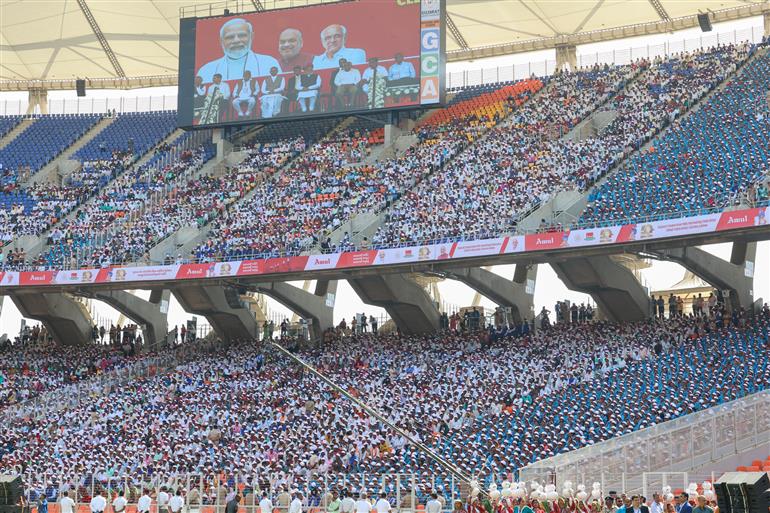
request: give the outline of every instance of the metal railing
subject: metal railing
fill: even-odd
[[[62,386],[53,390],[46,391],[23,402],[11,405],[0,413],[6,425],[14,419],[21,418],[35,418],[42,419],[51,412],[77,407],[86,403],[95,397],[105,395],[116,388],[140,378],[153,376],[176,365],[180,362],[172,352],[160,355],[146,358],[140,360],[79,382]]]
[[[650,473],[688,472],[693,476],[699,476],[698,469],[764,444],[770,444],[770,391],[766,390],[746,397],[716,406],[625,435],[536,462],[519,470],[521,480],[556,483],[558,489],[567,480],[577,483],[602,483],[602,490],[619,489],[629,492],[640,491],[645,487],[658,486],[659,481],[650,478]]]
[[[303,511],[310,513],[323,513],[330,499],[328,492],[345,490],[355,495],[364,491],[373,502],[380,493],[386,493],[394,512],[414,512],[427,501],[431,490],[437,490],[443,500],[442,512],[452,511],[454,500],[466,500],[469,490],[466,484],[461,485],[455,478],[432,475],[398,474],[369,474],[361,472],[312,474],[308,476],[302,475],[267,473],[248,475],[228,473],[203,474],[193,473],[166,474],[157,472],[143,476],[95,474],[54,473],[22,474],[27,502],[35,506],[44,494],[49,502],[48,510],[57,512],[62,490],[66,490],[77,506],[76,511],[91,511],[88,507],[90,498],[101,491],[106,492],[108,511],[112,513],[111,502],[118,492],[124,492],[130,510],[134,510],[143,491],[147,490],[153,498],[150,513],[158,513],[156,498],[163,486],[173,493],[182,489],[185,504],[183,512],[220,513],[224,511],[228,496],[237,492],[242,496],[238,513],[259,513],[259,504],[262,492],[267,492],[273,503],[273,513],[288,513],[290,497],[287,492],[296,489],[303,492]]]

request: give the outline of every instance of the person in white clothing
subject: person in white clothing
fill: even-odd
[[[259,503],[260,513],[272,513],[273,509],[273,503],[269,498],[267,492],[262,492],[262,498]]]
[[[124,495],[124,491],[120,491],[118,495],[112,503],[113,513],[121,513],[125,511],[127,505],[127,501]]]
[[[238,18],[227,21],[221,26],[220,33],[220,42],[224,56],[201,66],[196,75],[201,77],[204,83],[211,83],[215,74],[220,74],[225,81],[242,79],[245,71],[249,71],[253,77],[267,76],[270,68],[277,67],[280,71],[280,65],[274,57],[255,53],[251,50],[253,35],[253,26],[244,19]]]
[[[181,513],[184,506],[184,498],[182,497],[182,493],[181,488],[176,491],[176,493],[169,501],[169,508],[172,513]]]
[[[107,503],[105,498],[103,495],[104,491],[101,491],[93,497],[90,503],[90,507],[91,513],[102,513],[105,511]]]
[[[149,513],[151,508],[151,499],[146,489],[143,494],[138,501],[137,505],[137,509],[138,513]]]
[[[341,513],[352,513],[355,505],[355,501],[346,490],[344,493],[344,497],[341,502]]]
[[[441,513],[441,503],[439,502],[437,493],[431,493],[431,499],[427,501],[426,508],[426,513]]]
[[[338,24],[334,24],[326,27],[321,33],[321,41],[325,50],[323,54],[313,57],[313,65],[316,70],[333,68],[337,66],[341,58],[351,61],[353,65],[365,64],[366,60],[366,55],[365,50],[361,49],[349,48],[345,46],[347,39],[347,30],[345,26]]]
[[[362,74],[361,80],[362,90],[369,94],[370,88],[376,81],[376,79],[386,80],[388,73],[384,67],[378,64],[378,59],[373,57],[369,59],[369,64]]]
[[[60,501],[60,509],[61,513],[74,513],[75,502],[68,495],[68,491],[64,491],[62,495],[64,495]]]
[[[232,102],[233,106],[237,112],[239,117],[247,116],[251,115],[255,106],[256,102],[255,96],[257,92],[256,83],[256,79],[253,79],[249,70],[245,70],[243,75],[243,79],[236,83],[233,94],[234,98]],[[243,109],[245,103],[246,110]]]
[[[289,513],[302,513],[302,494],[298,492],[294,494],[294,497],[290,504]]]
[[[389,502],[385,493],[381,493],[379,498],[376,502],[374,506],[375,510],[379,513],[389,513],[391,510],[391,506]]]
[[[165,486],[161,486],[159,494],[158,492],[157,500],[159,513],[168,513],[168,505],[170,497]]]
[[[221,95],[221,100],[228,100],[231,94],[229,85],[225,82],[222,81],[222,77],[220,74],[216,74],[213,79],[213,83],[208,86],[207,92],[207,96],[214,96]]]
[[[278,75],[278,67],[273,67],[270,71],[270,75],[263,80],[261,90],[262,95],[261,102],[262,118],[271,118],[276,116],[280,113],[282,101],[286,98],[282,95],[285,90],[285,79]]]
[[[334,79],[334,83],[336,86],[336,94],[338,105],[346,108],[350,108],[357,92],[358,85],[361,80],[361,74],[357,69],[353,68],[350,62],[346,61],[337,73]]]
[[[372,507],[370,503],[367,499],[367,494],[362,492],[358,500],[355,504],[355,509],[356,513],[369,513],[372,511]]]
[[[297,77],[298,86],[296,86],[297,92],[297,100],[302,112],[314,111],[321,84],[321,79],[319,75],[313,72],[313,68],[312,64],[308,64],[303,69],[304,73]]]

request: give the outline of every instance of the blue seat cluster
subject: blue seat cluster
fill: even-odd
[[[75,158],[84,161],[96,160],[109,158],[114,151],[126,152],[131,151],[138,156],[142,155],[156,145],[177,127],[177,117],[175,111],[164,111],[160,112],[144,112],[120,114],[112,123],[99,133],[87,144],[75,153]]]
[[[94,126],[101,119],[101,115],[85,114],[73,114],[69,115],[42,115],[37,117],[34,122],[0,150],[0,165],[11,172],[2,178],[2,183],[5,184],[16,181],[19,169],[29,167],[30,174],[34,174],[56,157]]]

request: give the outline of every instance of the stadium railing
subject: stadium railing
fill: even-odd
[[[681,483],[676,475],[683,476],[688,482],[710,476],[697,469],[770,442],[770,391],[766,390],[749,396],[586,447],[539,461],[519,470],[519,479],[529,481],[536,480],[541,483],[556,483],[559,490],[565,481],[589,485],[594,482],[600,482],[604,491],[613,489],[639,493],[660,489],[668,478],[668,485]],[[639,405],[641,409],[653,405]]]
[[[72,408],[85,404],[93,398],[105,394],[110,390],[140,378],[154,376],[178,364],[182,361],[172,353],[149,357],[109,371],[94,377],[47,391],[20,403],[8,405],[0,414],[6,425],[18,418],[37,418],[44,419],[49,412],[68,408]]]
[[[606,221],[576,223],[560,225],[549,225],[545,228],[531,229],[522,229],[517,227],[512,223],[510,229],[501,233],[492,233],[482,232],[456,237],[445,237],[433,239],[413,240],[399,242],[362,245],[350,244],[343,251],[353,251],[387,249],[421,246],[504,237],[508,236],[565,231],[631,224],[640,224],[663,220],[684,218],[727,212],[741,206],[727,206],[679,211],[645,216],[637,216],[625,218],[613,218]],[[227,256],[220,258],[207,258],[199,260],[195,258],[184,258],[183,263],[208,263],[241,260],[290,257],[305,254],[310,254],[308,249],[302,250],[264,252],[254,253],[240,253],[236,256]],[[149,265],[161,265],[162,262],[131,261],[121,262],[110,262],[113,267],[127,267]],[[22,270],[35,271],[44,269],[30,265],[24,267],[15,266],[5,270]],[[743,204],[743,208],[770,206],[770,200],[754,202],[749,206]],[[55,270],[71,270],[83,268],[80,263],[75,267],[66,265]]]
[[[394,512],[405,513],[422,512],[432,490],[437,490],[444,501],[442,512],[452,511],[454,500],[466,500],[469,488],[447,477],[445,483],[435,476],[408,474],[331,473],[307,477],[273,473],[243,475],[222,472],[206,474],[197,473],[168,475],[157,473],[136,476],[97,474],[23,474],[27,504],[36,505],[44,493],[49,501],[48,513],[60,513],[58,501],[61,497],[58,488],[65,483],[70,485],[69,496],[76,504],[75,513],[90,513],[89,503],[94,494],[104,490],[109,506],[119,491],[123,491],[128,502],[127,513],[136,513],[136,504],[143,491],[148,490],[153,498],[150,513],[159,513],[156,498],[163,485],[173,492],[180,487],[184,491],[185,505],[182,513],[222,513],[226,505],[226,494],[234,490],[242,496],[239,513],[260,513],[259,504],[262,491],[267,491],[274,504],[273,513],[288,513],[288,503],[280,504],[281,487],[286,490],[296,489],[303,493],[303,511],[310,513],[324,513],[326,509],[325,493],[346,490],[356,496],[364,490],[370,500],[376,500],[381,491],[386,493]],[[44,489],[45,483],[52,484],[55,488]]]

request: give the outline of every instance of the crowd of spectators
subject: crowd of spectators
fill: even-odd
[[[581,217],[581,222],[608,223],[627,218],[638,219],[650,216],[682,216],[697,210],[727,206],[753,187],[759,194],[751,200],[766,201],[766,186],[759,181],[768,174],[768,132],[770,125],[766,92],[770,86],[770,57],[764,49],[729,79],[723,89],[715,92],[693,115],[673,121],[670,129],[645,150],[633,156],[589,197],[589,203]],[[705,70],[719,78],[725,76],[743,60],[734,57],[749,54],[744,47],[726,47],[731,51],[721,63]],[[699,94],[705,93],[708,77],[702,77]],[[752,46],[747,49],[753,53],[757,49]],[[671,112],[677,112],[688,105]]]
[[[510,119],[467,150],[444,173],[433,174],[404,196],[403,200],[390,209],[385,223],[373,238],[374,244],[392,244],[430,240],[492,237],[515,230],[518,220],[561,190],[570,187],[585,190],[633,151],[638,149],[732,73],[747,57],[752,46],[745,44],[723,46],[706,51],[683,54],[650,62],[641,60],[627,67],[607,67],[562,74],[552,78],[544,92],[513,114]],[[594,135],[584,138],[579,134],[562,137],[586,118],[591,116],[602,103],[614,118]],[[619,179],[614,186],[622,189],[623,180]],[[742,133],[731,133],[731,137],[743,137]]]
[[[328,339],[322,347],[300,351],[303,359],[467,473],[507,475],[530,462],[589,445],[756,392],[770,386],[770,362],[767,345],[770,323],[767,312],[754,319],[739,311],[724,324],[721,317],[687,316],[625,324],[602,322],[562,323],[542,331],[492,336],[501,330],[452,331],[405,337],[394,334],[358,333],[348,337]],[[192,471],[212,481],[218,476],[241,476],[250,480],[270,474],[277,484],[306,491],[324,475],[395,474],[436,475],[436,485],[445,490],[449,479],[423,452],[264,342],[245,341],[224,347],[205,342],[191,350],[190,359],[166,374],[137,380],[93,397],[88,404],[70,408],[43,408],[35,415],[14,418],[0,434],[0,466],[35,476],[57,476],[58,484],[74,484],[86,473],[100,480],[115,478],[135,483],[150,478],[163,480]]]

